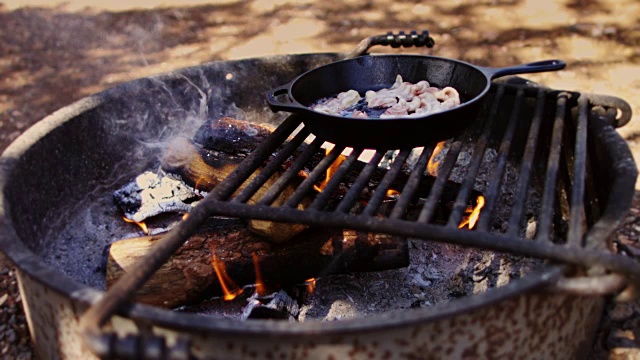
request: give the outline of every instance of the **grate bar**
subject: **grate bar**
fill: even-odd
[[[300,130],[298,134],[281,149],[277,154],[262,170],[259,174],[257,174],[253,181],[249,184],[235,197],[231,200],[232,202],[243,203],[249,200],[258,190],[281,166],[295,151],[309,135],[310,131],[305,127]]]
[[[588,100],[585,96],[581,96],[578,100],[578,117],[576,133],[573,173],[573,185],[571,195],[571,205],[569,231],[566,243],[570,246],[582,246],[582,240],[584,231],[583,226],[583,219],[585,219],[584,206],[584,199],[586,172],[587,148],[587,131],[588,109]]]
[[[308,176],[297,188],[284,205],[288,207],[296,207],[302,200],[307,193],[311,191],[314,185],[320,180],[322,176],[326,174],[327,169],[332,165],[341,154],[345,147],[336,145],[320,162],[311,172]]]
[[[404,149],[399,152],[391,166],[391,167],[380,182],[362,213],[365,215],[371,216],[375,214],[380,205],[387,195],[387,191],[400,172],[412,149]]]
[[[373,173],[384,156],[387,150],[378,150],[359,175],[347,193],[341,201],[336,209],[337,212],[341,213],[345,213],[349,211],[357,200],[362,191],[368,183]]]
[[[295,222],[341,228],[348,227],[355,230],[379,233],[384,233],[432,241],[438,241],[491,250],[575,264],[589,267],[599,265],[603,266],[613,271],[625,273],[636,282],[640,282],[640,263],[630,258],[606,252],[593,251],[579,247],[574,248],[569,251],[561,251],[561,246],[546,242],[528,241],[521,241],[515,237],[508,236],[486,232],[452,230],[439,225],[419,223],[412,221],[377,218],[366,215],[354,215],[310,210],[302,211],[296,209],[281,207],[248,206],[241,204],[226,203],[226,205],[215,207],[216,213],[220,215],[271,221],[290,222],[295,217]],[[206,205],[215,205],[212,201]]]
[[[344,161],[338,169],[332,176],[330,180],[324,188],[316,197],[312,203],[309,208],[319,210],[323,208],[327,203],[330,199],[333,192],[337,189],[339,185],[343,180],[344,177],[352,166],[357,160],[363,150],[361,149],[354,149],[347,159]]]
[[[214,194],[215,198],[221,200],[225,200],[231,196],[257,168],[265,162],[268,158],[302,122],[301,117],[297,115],[292,115],[287,118],[274,132],[242,162],[242,166],[238,166],[223,182],[219,184],[212,190],[210,194]]]
[[[428,146],[425,146],[406,183],[401,192],[400,196],[391,213],[389,218],[398,219],[404,214],[421,182],[424,175],[427,163],[433,152],[436,145],[432,144]]]
[[[448,227],[458,227],[463,217],[463,213],[467,207],[467,203],[468,199],[482,162],[493,126],[493,122],[496,117],[500,103],[504,94],[504,86],[499,86],[488,117],[483,125],[483,130],[476,143],[470,164],[465,175],[465,179],[462,185],[455,202],[447,224]]]
[[[566,106],[569,94],[565,93],[560,93],[557,98],[556,113],[552,133],[552,137],[550,147],[550,153],[548,159],[546,170],[546,175],[541,204],[541,209],[554,209],[554,202],[556,195],[556,190],[560,161],[563,134],[564,130],[564,121],[566,114]],[[544,211],[539,214],[539,223],[538,221],[536,240],[545,239],[550,240],[551,226],[553,211]]]
[[[527,196],[528,186],[531,174],[532,166],[538,142],[538,138],[544,107],[545,94],[543,89],[539,89],[536,101],[536,106],[534,112],[533,119],[530,127],[521,169],[519,174],[518,183],[511,214],[509,221],[509,227],[508,234],[513,237],[517,236],[521,219]]]
[[[291,180],[298,175],[298,173],[320,148],[324,141],[316,137],[312,142],[284,173],[280,176],[257,203],[261,205],[271,205]]]
[[[551,94],[549,90],[526,88],[525,94],[532,97],[537,96],[533,118],[529,129],[517,191],[520,196],[515,198],[507,235],[483,231],[458,231],[445,226],[430,224],[443,192],[463,146],[463,135],[458,136],[451,145],[417,222],[400,219],[379,218],[374,215],[384,198],[387,190],[402,169],[411,150],[402,150],[378,186],[362,215],[347,214],[369,181],[386,151],[378,150],[371,161],[366,165],[335,211],[320,211],[326,201],[316,199],[318,208],[301,210],[285,206],[269,206],[319,149],[323,141],[317,139],[302,152],[268,191],[269,197],[261,199],[262,203],[249,205],[245,204],[257,190],[271,175],[258,173],[236,201],[227,201],[262,165],[275,175],[279,165],[265,165],[265,161],[271,157],[286,161],[288,156],[272,153],[279,148],[289,150],[289,144],[282,147],[284,142],[301,123],[301,116],[291,115],[228,176],[194,207],[187,218],[180,222],[157,242],[151,252],[144,257],[80,318],[80,328],[84,330],[85,340],[106,357],[115,339],[114,334],[102,332],[102,328],[116,312],[126,313],[136,292],[205,221],[214,215],[340,228],[415,238],[422,241],[437,241],[587,267],[602,267],[611,272],[624,274],[628,284],[637,286],[640,282],[640,263],[631,258],[612,253],[605,248],[605,240],[620,222],[630,205],[637,172],[628,148],[617,136],[614,129],[600,121],[592,122],[587,115],[589,105],[588,96],[583,94],[578,100],[579,112],[576,128],[576,143],[573,163],[559,160],[570,151],[561,147],[563,138],[568,142],[574,140],[568,130],[573,124],[565,125],[569,96],[563,92],[557,97],[555,121],[553,127],[542,201],[544,209],[551,209],[563,180],[560,172],[568,174],[573,166],[575,186],[566,185],[571,195],[569,231],[569,245],[579,245],[583,236],[584,197],[587,177],[585,171],[590,166],[587,151],[587,130],[591,139],[601,142],[607,151],[603,161],[610,162],[613,182],[603,203],[602,215],[589,230],[590,246],[566,246],[547,241],[522,241],[517,235],[518,225],[527,197],[527,192],[545,104],[545,94]],[[538,238],[549,238],[553,213],[547,211],[541,214]],[[357,156],[353,153],[337,171],[344,171],[353,165]],[[339,183],[339,178],[328,184],[327,193]],[[478,121],[484,118],[489,100],[486,101]],[[620,123],[631,117],[629,109],[621,118]],[[503,85],[493,86],[500,92]],[[609,154],[613,148],[620,154]],[[625,107],[613,106],[624,112]],[[463,191],[470,191],[470,187],[463,187]],[[561,204],[565,206],[566,201],[563,197]],[[321,193],[318,197],[330,196]],[[458,194],[458,198],[469,197]],[[593,278],[602,283],[602,279]]]
[[[498,201],[498,196],[502,183],[507,162],[507,158],[510,152],[513,139],[516,127],[519,117],[523,100],[525,95],[523,89],[518,89],[516,94],[515,103],[499,149],[499,153],[495,168],[489,183],[489,188],[485,197],[485,205],[481,213],[477,228],[478,231],[488,231],[490,221],[492,218],[495,207]]]
[[[430,222],[434,215],[437,208],[440,197],[444,189],[450,174],[454,167],[462,147],[462,141],[458,139],[455,140],[450,147],[448,152],[445,157],[442,166],[438,168],[438,175],[429,193],[427,200],[422,209],[417,220],[420,222],[426,223]]]

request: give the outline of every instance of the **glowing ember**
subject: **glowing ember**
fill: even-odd
[[[444,147],[445,143],[445,141],[440,141],[436,146],[428,162],[427,167],[427,171],[429,175],[436,177],[437,175],[440,162],[440,160],[435,160],[435,159],[441,152]]]
[[[182,220],[186,220],[189,216],[189,213],[185,213],[182,217]]]
[[[481,194],[477,199],[475,208],[469,207],[465,210],[465,215],[462,220],[458,227],[460,229],[466,226],[470,229],[474,227],[480,215],[481,211],[485,204],[485,199]]]
[[[223,300],[230,301],[234,299],[243,292],[243,289],[239,288],[235,282],[229,277],[223,264],[216,255],[214,249],[212,249],[212,264],[223,292]]]
[[[386,197],[394,197],[400,195],[400,192],[396,190],[392,189],[388,189],[386,193]]]
[[[260,296],[263,296],[267,295],[267,291],[261,277],[261,272],[259,266],[258,256],[254,253],[252,253],[252,257],[255,271],[255,289],[256,293]]]
[[[316,285],[316,278],[310,278],[305,281],[305,284],[307,288],[308,293],[311,294],[315,291]]]
[[[149,231],[147,225],[143,222],[137,222],[133,220],[123,217],[123,220],[128,223],[134,223],[140,227],[143,232],[147,235],[149,234]]]

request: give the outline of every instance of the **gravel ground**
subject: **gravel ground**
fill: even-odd
[[[640,154],[640,46],[640,2],[633,0],[568,0],[564,1],[508,0],[477,1],[437,0],[417,5],[413,2],[373,0],[366,2],[328,0],[321,3],[307,1],[213,1],[191,0],[173,3],[150,0],[113,1],[99,7],[88,0],[31,0],[28,8],[19,0],[0,1],[0,150],[4,148],[32,124],[53,111],[82,97],[128,80],[214,60],[287,53],[349,51],[361,38],[391,30],[430,29],[438,45],[427,53],[461,59],[481,65],[503,66],[549,58],[562,58],[570,64],[566,71],[525,76],[551,87],[617,95],[632,104],[635,115],[632,123],[619,131],[629,143],[637,160]],[[640,359],[640,302],[608,306],[594,348],[594,358]],[[32,354],[13,270],[0,253],[0,357],[10,359],[31,359]],[[616,237],[617,249],[640,259],[640,195],[637,191],[632,210]],[[415,48],[412,52],[426,53]]]

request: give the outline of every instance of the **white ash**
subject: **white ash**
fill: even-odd
[[[360,317],[394,310],[428,306],[461,297],[483,292],[492,287],[506,285],[511,279],[520,277],[532,271],[539,265],[538,261],[485,251],[480,251],[455,245],[416,240],[410,240],[410,253],[411,263],[409,267],[381,272],[359,273],[348,275],[338,275],[322,278],[317,281],[315,291],[302,306],[299,317],[300,321],[319,319],[327,321]]]
[[[157,172],[147,171],[138,176],[134,181],[116,192],[114,195],[116,201],[124,211],[125,217],[136,222],[141,222],[149,218],[163,213],[172,212],[189,212],[200,197],[180,180],[168,176],[161,170]],[[128,201],[134,203],[132,206],[123,206]]]

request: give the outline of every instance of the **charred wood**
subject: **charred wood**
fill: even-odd
[[[331,274],[364,271],[378,271],[408,266],[409,261],[407,243],[405,239],[383,235],[377,235],[345,230],[310,229],[296,236],[294,240],[284,245],[274,244],[251,232],[238,220],[216,220],[205,225],[180,248],[151,278],[136,294],[136,301],[157,306],[170,308],[199,301],[208,296],[222,295],[222,289],[212,265],[214,253],[223,263],[227,274],[240,287],[256,283],[253,256],[257,257],[262,279],[267,288],[275,289],[303,282],[307,279]],[[147,255],[161,235],[155,235],[115,241],[110,247],[106,270],[107,287],[111,286],[141,258]]]
[[[198,130],[192,139],[204,149],[222,152],[232,155],[241,156],[246,156],[252,151],[271,134],[272,129],[246,121],[225,117],[215,120],[205,122]]]
[[[247,305],[244,309],[241,318],[242,320],[251,319],[272,319],[293,320],[297,319],[300,311],[300,307],[297,301],[290,296],[285,290],[281,290],[266,297],[252,297]]]
[[[236,155],[229,155],[228,153],[209,150],[200,147],[195,143],[183,138],[180,142],[169,148],[162,162],[162,166],[164,170],[179,177],[189,187],[200,193],[207,193],[226,178],[237,166],[244,159]],[[249,220],[249,228],[256,233],[274,242],[286,242],[307,228],[305,225],[292,223],[283,223],[255,220]],[[280,175],[276,172],[248,201],[249,205],[254,203],[263,196]],[[282,205],[293,193],[298,182],[288,185],[276,199],[273,203],[274,207]],[[297,208],[302,209],[310,204],[310,199],[305,199]],[[252,175],[237,191],[241,190],[256,177]]]
[[[229,175],[255,146],[269,135],[269,129],[244,121],[227,118],[223,118],[214,121],[210,121],[201,126],[193,140],[183,138],[175,140],[168,148],[162,160],[162,168],[168,175],[180,180],[165,179],[157,176],[156,183],[173,184],[169,192],[163,187],[140,180],[144,174],[139,177],[134,184],[130,184],[115,193],[114,197],[127,218],[137,221],[164,211],[188,211],[197,198],[195,193],[202,194],[209,192]],[[308,226],[292,223],[281,223],[257,220],[249,220],[249,228],[256,233],[274,242],[282,242],[289,241]],[[458,183],[448,181],[446,185],[434,218],[433,222],[446,222],[460,187]],[[331,210],[339,201],[366,164],[357,160],[347,174],[342,185],[336,189],[326,209]],[[415,217],[415,205],[419,205],[420,199],[426,198],[435,180],[432,176],[426,175],[421,182],[412,200],[412,204],[405,215],[406,220]],[[360,194],[360,203],[366,203],[371,193],[387,172],[379,166],[375,171],[368,186]],[[273,202],[272,206],[280,206],[288,199],[303,179],[295,177]],[[251,204],[259,200],[279,177],[281,173],[277,172],[247,202]],[[401,191],[410,174],[410,166],[405,163],[405,168],[394,181],[390,188]],[[316,193],[311,191],[297,207],[302,210],[308,206]],[[312,168],[325,156],[323,152],[319,152],[313,156],[308,166]],[[239,191],[256,177],[254,173],[241,187]],[[479,193],[473,192],[469,200],[470,206]],[[385,215],[384,205],[378,213]],[[144,189],[140,183],[145,183],[150,189]],[[305,148],[304,143],[295,156]],[[168,193],[172,194],[171,199],[164,196]],[[352,210],[358,212],[358,206]]]

